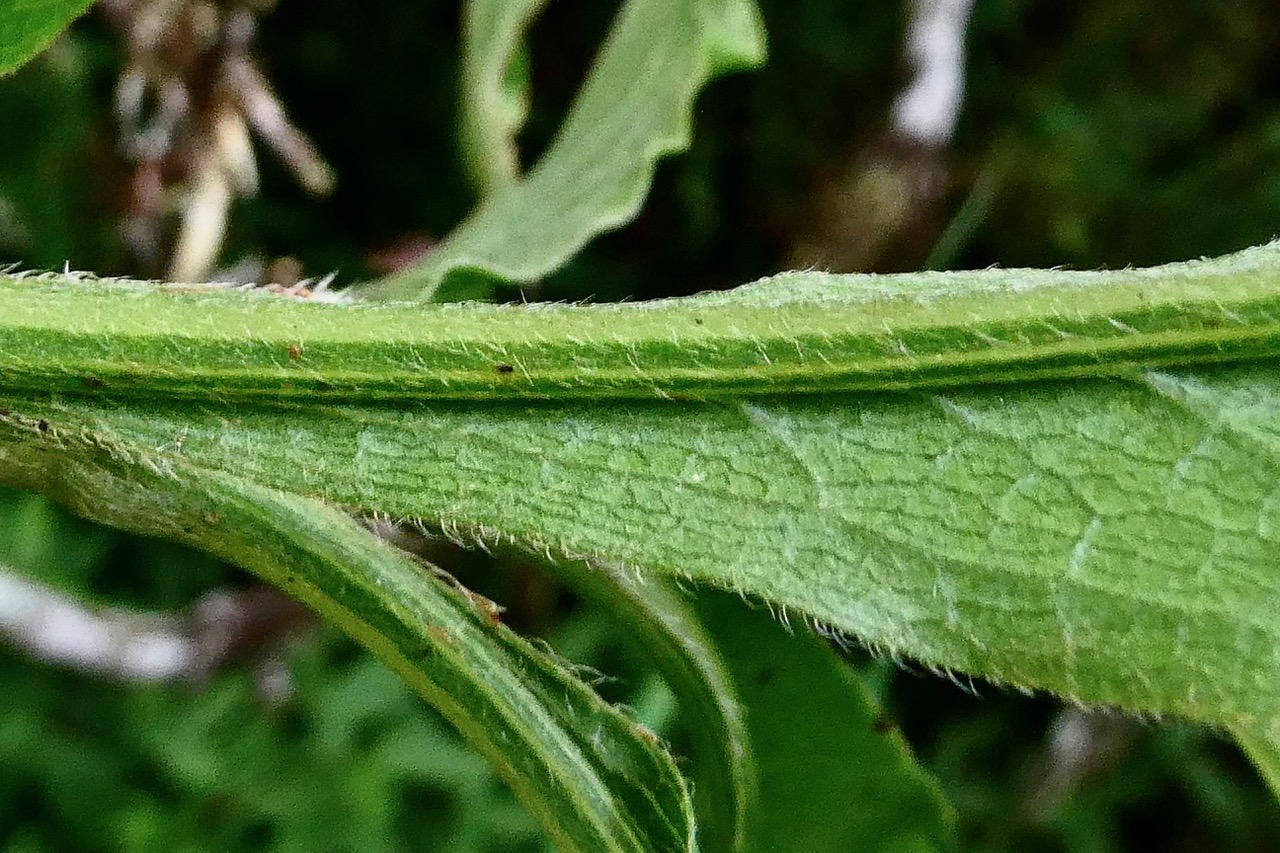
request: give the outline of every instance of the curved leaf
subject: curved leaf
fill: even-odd
[[[687,791],[669,756],[648,735],[600,699],[564,667],[496,623],[462,591],[373,536],[343,514],[321,502],[281,492],[80,428],[0,410],[0,481],[51,496],[94,520],[195,545],[250,569],[332,619],[402,676],[487,756],[564,851],[693,851],[693,821]]]
[[[418,267],[355,289],[364,297],[379,299],[429,299],[452,274],[475,273],[515,282],[531,282],[562,265],[590,239],[632,219],[643,202],[658,159],[689,144],[692,104],[699,89],[716,74],[761,63],[764,53],[763,28],[752,0],[629,0],[623,6],[589,76],[552,145],[524,179],[489,198]]]
[[[612,612],[631,642],[637,644],[670,685],[678,700],[681,714],[691,742],[690,771],[699,845],[708,850],[740,850],[748,841],[748,818],[758,803],[756,769],[747,722],[737,686],[724,658],[726,652],[707,631],[692,600],[671,583],[660,578],[640,579],[637,574],[607,566],[586,566],[575,561],[561,561],[557,568],[575,588]]]
[[[9,74],[44,48],[75,18],[84,12],[93,0],[0,0],[0,77]]]

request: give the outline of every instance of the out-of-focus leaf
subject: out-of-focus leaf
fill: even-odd
[[[10,73],[41,50],[76,17],[86,10],[93,0],[0,0],[0,76]],[[6,115],[2,120],[11,127],[20,118]]]
[[[764,55],[763,29],[753,0],[628,0],[622,9],[590,75],[552,145],[526,177],[489,198],[419,266],[355,290],[367,298],[430,299],[452,275],[490,277],[513,282],[531,282],[560,266],[594,236],[631,220],[642,204],[658,159],[688,145],[693,102],[700,88],[715,75],[760,63]]]
[[[758,805],[749,811],[743,853],[843,853],[854,850],[918,853],[956,848],[955,814],[935,782],[914,760],[900,734],[871,698],[863,685],[830,649],[806,630],[788,633],[762,608],[752,609],[733,595],[707,590],[700,593],[697,608],[707,632],[719,648],[739,696],[758,770]]]
[[[460,120],[459,134],[465,163],[471,178],[485,196],[516,180],[519,174],[519,160],[515,137],[527,115],[529,96],[528,56],[521,40],[525,30],[544,5],[546,0],[469,0],[463,7],[463,49],[461,65]]]

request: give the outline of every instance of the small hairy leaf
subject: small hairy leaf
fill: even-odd
[[[689,144],[692,103],[699,89],[715,75],[763,61],[764,33],[753,0],[629,0],[623,6],[586,82],[552,145],[526,177],[489,198],[419,266],[359,289],[364,297],[383,299],[429,299],[453,273],[477,272],[511,282],[530,282],[560,266],[593,237],[632,219],[641,206],[658,159]]]
[[[0,0],[0,76],[4,76],[17,68],[49,44],[72,20],[86,10],[93,0]]]
[[[745,713],[740,703],[738,687],[723,657],[724,651],[704,627],[691,597],[682,593],[673,582],[658,578],[641,579],[635,574],[605,566],[587,566],[572,560],[560,562],[559,570],[576,588],[612,612],[630,640],[642,648],[647,659],[657,667],[678,698],[681,715],[691,743],[690,771],[699,845],[706,850],[738,850],[747,842],[747,820],[758,802],[756,770]]]

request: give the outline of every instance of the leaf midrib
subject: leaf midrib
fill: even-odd
[[[390,406],[428,400],[716,399],[754,395],[926,389],[1099,376],[1132,376],[1140,369],[1280,357],[1280,243],[1214,261],[1112,273],[1019,271],[838,278],[787,274],[789,298],[760,303],[760,289],[781,287],[769,281],[716,297],[590,306],[334,306],[234,292],[196,293],[114,284],[0,278],[0,389],[142,399],[219,397],[229,401],[273,405],[293,398]]]

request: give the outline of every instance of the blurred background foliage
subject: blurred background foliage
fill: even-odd
[[[772,49],[766,70],[717,82],[699,100],[692,150],[663,164],[639,221],[599,241],[528,295],[547,299],[649,298],[726,287],[790,266],[879,271],[1014,265],[1124,266],[1221,253],[1270,240],[1280,229],[1280,9],[1266,0],[977,0],[969,29],[965,107],[949,147],[922,151],[892,138],[888,108],[909,74],[901,45],[908,11],[899,0],[761,0]],[[261,659],[281,650],[249,648],[197,684],[121,685],[39,663],[0,646],[0,842],[6,850],[544,850],[546,842],[485,765],[389,674],[328,627],[297,630],[286,648],[291,690],[264,690]],[[459,7],[423,0],[287,0],[260,19],[253,51],[290,115],[336,172],[336,191],[320,201],[303,193],[280,163],[263,155],[258,194],[235,201],[221,261],[226,275],[285,268],[348,282],[384,272],[449,231],[475,202],[460,167],[454,136]],[[960,811],[967,851],[1280,850],[1280,811],[1239,754],[1213,731],[1090,713],[985,685],[958,685],[854,650],[845,651]],[[0,261],[137,276],[159,275],[121,237],[131,171],[120,152],[111,98],[124,50],[101,16],[92,13],[42,57],[0,85]],[[183,615],[212,589],[252,586],[241,572],[173,546],[95,528],[36,498],[0,492],[0,562],[94,602]],[[507,621],[610,677],[599,688],[681,749],[672,696],[609,623],[520,557],[470,555],[443,543],[414,543],[472,587],[508,606]],[[531,162],[550,139],[617,5],[555,0],[531,30],[533,106],[522,155]]]

